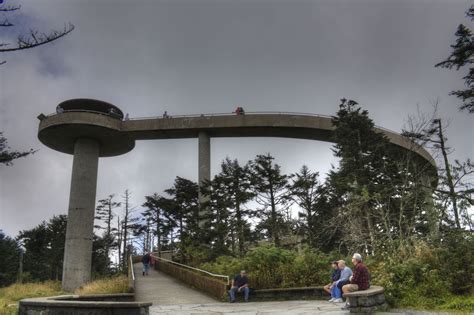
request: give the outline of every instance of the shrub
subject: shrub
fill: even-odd
[[[213,262],[202,264],[199,268],[215,273],[228,275],[232,277],[244,268],[248,273],[251,287],[258,289],[271,288],[290,287],[324,285],[328,280],[330,271],[329,266],[330,259],[324,254],[306,247],[300,254],[294,251],[279,248],[272,246],[260,246],[250,251],[245,257],[239,258],[224,256],[219,257]]]
[[[457,232],[447,233],[439,243],[432,244],[418,240],[404,241],[402,245],[391,244],[386,248],[392,248],[373,256],[369,256],[364,261],[371,273],[373,283],[384,287],[387,301],[393,306],[400,307],[409,307],[419,309],[435,309],[474,312],[474,296],[469,295],[473,285],[474,265],[473,256],[474,240],[472,236]],[[258,289],[269,288],[296,287],[323,285],[328,283],[330,271],[329,262],[343,255],[337,253],[326,254],[310,248],[305,248],[300,252],[268,246],[260,246],[247,253],[246,257],[238,258],[227,256],[222,256],[209,263],[202,264],[201,268],[215,273],[233,276],[243,269],[248,270],[251,287]],[[347,266],[352,267],[349,262]]]

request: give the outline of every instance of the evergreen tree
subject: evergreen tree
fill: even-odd
[[[67,218],[66,214],[65,215],[55,216],[47,222],[43,222],[31,230],[24,230],[19,233],[18,239],[23,245],[25,249],[24,260],[24,271],[29,273],[33,280],[47,280],[54,279],[59,280],[62,276],[62,270],[66,230]]]
[[[461,110],[466,110],[470,113],[474,113],[474,68],[470,66],[474,63],[474,37],[472,32],[469,28],[462,24],[460,24],[455,34],[457,38],[455,44],[451,45],[452,51],[449,57],[445,60],[435,65],[435,67],[439,67],[451,69],[455,67],[456,71],[469,65],[469,70],[466,76],[463,77],[467,89],[453,91],[449,94],[457,96],[463,103],[460,107]],[[467,17],[474,20],[474,5],[472,5],[466,13]]]
[[[122,254],[121,267],[122,265],[122,271],[126,271],[128,264],[128,257],[130,253],[129,249],[131,245],[130,241],[130,232],[135,226],[138,219],[133,215],[136,209],[130,205],[131,192],[127,189],[126,189],[123,196],[123,218],[121,222],[120,221],[121,228]]]
[[[342,99],[339,111],[332,121],[335,127],[334,138],[335,144],[333,150],[336,156],[340,158],[339,168],[330,172],[327,185],[332,191],[332,203],[338,206],[335,210],[337,214],[333,221],[343,237],[341,242],[352,249],[364,249],[372,254],[377,246],[387,246],[387,240],[400,239],[414,233],[415,226],[422,222],[423,204],[427,192],[421,188],[420,179],[414,176],[414,162],[405,167],[400,162],[400,150],[391,145],[386,137],[381,133],[375,131],[373,122],[369,117],[367,111],[361,109],[355,101]],[[415,201],[409,204],[408,200]],[[407,191],[413,192],[408,195]]]
[[[113,227],[112,223],[115,216],[113,210],[121,206],[121,203],[113,200],[114,196],[115,195],[111,194],[107,198],[99,200],[98,203],[99,203],[96,209],[96,214],[95,219],[103,222],[106,226],[96,225],[95,224],[95,228],[99,229],[104,230],[102,237],[102,241],[104,245],[105,255],[109,261],[108,264],[110,267],[110,251],[119,244],[116,243],[117,228]]]
[[[298,172],[290,175],[292,182],[288,185],[289,191],[289,198],[299,206],[303,210],[298,213],[300,220],[300,232],[307,238],[307,242],[313,247],[317,247],[319,245],[317,236],[324,224],[321,219],[325,214],[323,209],[318,207],[321,205],[321,199],[324,198],[324,190],[323,185],[318,181],[319,172],[312,172],[305,164]]]
[[[245,205],[256,196],[252,188],[252,179],[249,162],[243,166],[239,165],[238,161],[227,158],[221,164],[221,172],[213,178],[212,186],[213,190],[211,195],[214,202],[215,218],[216,233],[215,238],[219,248],[225,247],[225,241],[228,237],[230,231],[230,241],[233,254],[237,252],[235,248],[236,242],[238,246],[238,253],[241,257],[245,252],[244,245],[246,241],[246,226],[248,226],[247,219],[254,216],[256,212],[246,209]]]
[[[17,279],[18,272],[19,268],[20,256],[21,249],[18,243],[13,239],[7,236],[0,229],[0,287],[8,286],[9,284],[14,283]]]
[[[28,151],[9,151],[10,147],[8,146],[8,142],[6,138],[3,136],[3,132],[0,132],[0,165],[4,165],[9,166],[13,165],[13,161],[18,158],[25,157],[36,152],[35,150],[31,149]]]
[[[157,245],[158,251],[161,251],[163,246],[163,239],[169,235],[170,231],[174,226],[174,222],[171,222],[170,217],[166,215],[165,210],[163,209],[167,208],[167,199],[155,193],[151,196],[145,196],[146,202],[142,205],[147,208],[142,214],[151,221],[155,226],[153,234],[157,239]]]
[[[262,220],[259,225],[259,229],[266,232],[266,236],[271,239],[276,246],[281,246],[281,237],[284,232],[286,227],[285,216],[288,201],[287,196],[287,190],[288,176],[281,173],[281,169],[279,165],[273,163],[274,158],[269,154],[264,155],[258,155],[251,164],[252,180],[255,191],[257,193],[256,200],[258,204],[262,207],[258,213]]]
[[[200,219],[199,214],[198,189],[197,183],[178,176],[175,180],[173,186],[165,191],[170,197],[161,199],[161,205],[169,217],[177,228],[177,236],[179,240],[179,246],[181,258],[184,262],[188,259],[186,252],[188,246],[197,246],[201,244],[202,236],[202,232],[199,227],[199,223]]]

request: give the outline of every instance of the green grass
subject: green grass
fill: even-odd
[[[465,312],[474,313],[474,296],[472,295],[470,296],[453,296],[451,297],[443,304],[440,307],[441,310],[458,311]]]
[[[447,311],[454,314],[474,314],[474,296],[470,295],[460,296],[448,294],[440,298],[430,298],[422,296],[406,296],[400,300],[396,301],[394,306],[397,308],[403,308],[419,310],[426,311]]]

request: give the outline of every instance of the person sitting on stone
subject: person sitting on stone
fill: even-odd
[[[340,275],[339,279],[331,286],[331,295],[332,299],[328,301],[331,301],[329,302],[339,303],[343,302],[342,297],[342,287],[350,282],[349,278],[352,276],[352,271],[348,266],[347,268],[346,264],[344,260],[339,260],[338,263],[338,267],[341,272]]]
[[[350,283],[343,286],[342,288],[342,292],[345,293],[369,289],[370,285],[369,280],[370,282],[370,274],[368,269],[362,262],[362,256],[358,253],[354,253],[352,258],[352,262],[355,266],[353,274],[350,278]],[[350,307],[349,303],[347,300],[345,307],[342,308],[346,310]]]
[[[325,291],[329,294],[331,294],[331,288],[334,283],[340,278],[341,271],[338,267],[338,263],[337,261],[333,261],[331,264],[333,270],[331,276],[331,282],[323,287],[324,291]],[[331,297],[331,299],[330,302],[332,299]]]
[[[248,276],[247,278],[246,272],[245,270],[241,270],[240,274],[235,276],[233,280],[232,281],[231,288],[229,291],[230,302],[232,303],[235,302],[235,297],[236,293],[244,292],[244,298],[245,302],[247,302],[249,297]]]

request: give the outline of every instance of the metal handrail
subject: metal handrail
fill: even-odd
[[[133,259],[131,254],[129,257],[129,261],[130,267],[129,267],[131,270],[131,276],[133,281],[135,281],[135,275],[133,265]]]
[[[226,279],[227,284],[230,284],[230,281],[229,276],[224,275],[214,274],[205,270],[204,270],[186,265],[172,261],[170,260],[155,256],[154,254],[149,255],[155,259],[161,260],[166,262],[196,271],[207,274],[207,275],[218,278],[222,278]]]
[[[72,109],[68,110],[64,110],[61,112],[56,112],[46,115],[46,117],[49,117],[65,113],[75,112],[73,113],[81,112],[97,114],[110,117],[117,119],[122,119],[121,115],[116,115],[100,111],[89,110],[81,109]]]
[[[268,111],[260,111],[250,112],[246,111],[244,114],[238,115],[234,112],[211,113],[203,114],[197,114],[175,115],[168,115],[167,117],[159,116],[139,117],[129,118],[129,120],[142,120],[161,119],[184,118],[209,117],[228,116],[234,116],[257,115],[300,115],[316,117],[321,117],[330,118],[333,116],[319,114],[299,112],[290,112]]]
[[[149,116],[128,118],[127,120],[103,112],[88,110],[65,110],[64,113],[71,112],[82,112],[98,114],[111,117],[116,119],[120,119],[124,121],[151,120],[162,119],[164,120],[176,118],[194,118],[217,117],[234,116],[257,115],[294,115],[315,117],[330,118],[335,117],[330,115],[319,114],[300,112],[289,112],[267,111],[250,112],[246,112],[242,115],[238,115],[234,112],[216,113],[199,114],[177,115],[170,115],[166,117],[160,116]],[[397,134],[401,133],[381,126],[375,125],[375,128]],[[56,112],[46,115],[46,117],[54,116],[62,113],[59,113]]]

